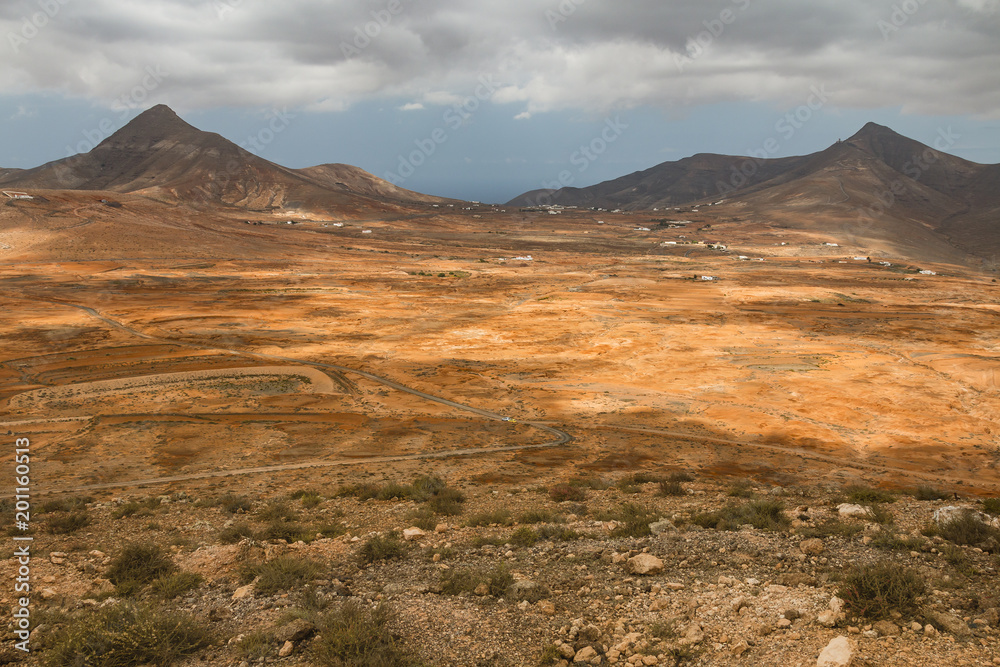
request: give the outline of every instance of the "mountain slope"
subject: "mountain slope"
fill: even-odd
[[[382,191],[394,193],[392,206],[401,202],[423,202],[437,199],[396,188],[390,184],[379,185],[375,176],[361,178],[356,175],[335,187],[319,168],[300,172],[268,161],[247,151],[217,134],[202,131],[185,122],[166,106],[158,105],[144,112],[88,153],[65,158],[36,168],[0,176],[0,185],[49,189],[97,190],[127,193],[139,192],[173,198],[188,204],[218,202],[254,209],[308,206],[341,209],[383,209],[386,205],[378,199]],[[349,181],[358,186],[360,190],[352,190]]]

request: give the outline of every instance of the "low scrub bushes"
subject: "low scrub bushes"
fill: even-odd
[[[919,573],[899,565],[888,563],[880,563],[872,565],[855,566],[848,569],[845,573],[837,595],[845,600],[848,610],[858,616],[874,619],[887,618],[894,611],[907,616],[917,611],[917,600],[925,591],[925,585]]]
[[[704,528],[712,528],[720,530],[738,530],[741,525],[748,524],[759,530],[778,531],[786,529],[790,525],[790,521],[784,514],[784,504],[778,501],[768,500],[758,500],[739,505],[728,505],[715,512],[696,514],[691,518],[691,522]]]
[[[404,647],[400,637],[390,630],[395,614],[385,603],[372,609],[353,601],[349,601],[322,617],[319,623],[319,636],[313,650],[313,657],[317,664],[323,667],[414,667],[421,664],[412,650]]]
[[[132,543],[125,546],[119,554],[109,564],[105,576],[115,587],[120,596],[129,597],[136,594],[145,586],[160,577],[171,574],[178,568],[161,547],[150,543]]]
[[[401,558],[406,552],[406,547],[395,532],[385,535],[376,535],[367,540],[362,546],[359,553],[359,558],[362,564],[369,564],[374,562]]]
[[[323,570],[321,565],[317,562],[309,559],[290,556],[283,556],[264,563],[255,563],[244,566],[241,571],[241,580],[246,583],[256,580],[254,587],[256,591],[264,595],[272,595],[280,591],[290,591],[307,582],[319,577]]]
[[[137,665],[152,665],[166,667],[208,645],[211,641],[205,624],[190,616],[166,612],[151,606],[120,603],[73,618],[60,630],[56,631],[46,643],[45,662],[48,667],[65,667],[69,665],[86,665],[92,667],[133,667]]]

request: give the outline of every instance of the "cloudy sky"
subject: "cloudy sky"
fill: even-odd
[[[166,103],[194,125],[220,134],[271,160],[296,168],[329,162],[348,162],[419,191],[485,201],[504,201],[524,191],[553,184],[561,174],[580,187],[703,151],[744,155],[778,145],[775,156],[809,153],[851,135],[870,119],[929,144],[944,130],[959,138],[950,152],[981,163],[1000,163],[1000,0],[285,0],[4,0],[0,7],[0,167],[29,167],[87,150],[150,105]]]

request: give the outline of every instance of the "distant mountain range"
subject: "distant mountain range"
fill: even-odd
[[[152,196],[174,198],[187,204],[224,204],[258,210],[282,207],[292,208],[321,203],[323,208],[357,208],[378,210],[393,205],[450,201],[403,189],[350,165],[329,164],[298,170],[285,167],[256,156],[217,134],[202,131],[188,124],[167,106],[159,105],[144,112],[89,152],[48,163],[33,169],[0,169],[0,187],[63,190],[88,190],[148,194]]]
[[[1000,165],[980,165],[945,153],[957,140],[947,129],[928,146],[871,122],[853,136],[812,155],[771,159],[709,154],[699,154],[588,187],[532,191],[513,199],[507,206],[530,207],[545,204],[632,211],[658,209],[666,219],[676,209],[711,205],[726,220],[754,222],[818,233],[866,247],[883,248],[916,256],[934,256],[956,261],[970,253],[986,259],[1000,255]],[[195,210],[221,206],[260,211],[303,209],[356,218],[412,213],[414,207],[455,201],[402,189],[355,166],[330,164],[294,170],[260,158],[224,138],[189,125],[167,107],[160,104],[144,112],[89,152],[28,169],[0,169],[0,188],[132,193]]]
[[[850,235],[918,240],[928,234],[961,250],[982,256],[1000,252],[1000,165],[980,165],[943,152],[954,145],[956,138],[944,129],[931,147],[907,138],[886,127],[871,122],[850,138],[812,155],[770,159],[710,154],[699,154],[588,187],[530,191],[510,201],[507,206],[531,207],[545,204],[632,211],[709,205],[720,201],[741,206],[748,214],[781,217],[783,224],[806,229],[823,230]]]

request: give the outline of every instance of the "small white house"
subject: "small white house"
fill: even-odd
[[[700,276],[699,280],[704,281],[713,281],[717,280],[717,278],[713,276]]]
[[[937,275],[936,272],[928,270],[921,270],[919,273],[922,275],[929,275],[934,276],[932,275]]]

